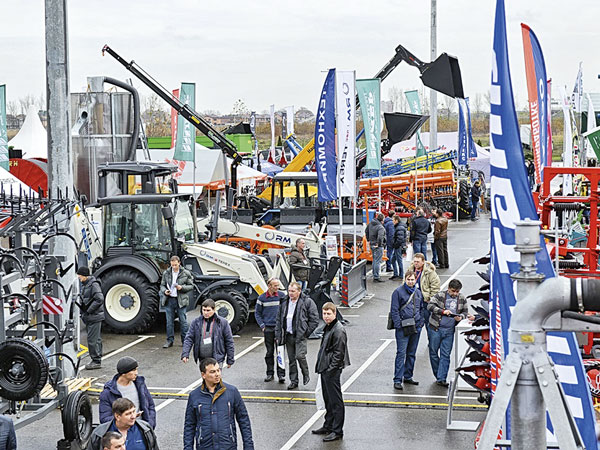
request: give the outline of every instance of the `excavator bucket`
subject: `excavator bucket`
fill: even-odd
[[[421,80],[425,86],[442,93],[453,98],[464,98],[464,94],[460,69],[458,61],[456,57],[443,53],[433,62],[423,64],[419,69],[421,73]]]
[[[429,119],[429,115],[423,115],[404,113],[384,113],[384,118],[388,134],[388,138],[390,142],[390,147],[394,144],[411,138],[418,129]]]

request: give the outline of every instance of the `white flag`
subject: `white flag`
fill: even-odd
[[[273,103],[271,106],[270,104],[270,119],[271,133],[271,137],[270,158],[273,162],[275,159],[275,117],[274,113],[275,111],[275,107]]]
[[[340,185],[339,194],[340,197],[355,197],[356,189],[356,172],[355,149],[356,128],[355,121],[356,112],[355,87],[355,71],[336,71],[336,98],[337,120],[337,142],[338,164],[338,177]]]
[[[581,102],[583,99],[583,84],[582,61],[579,64],[579,69],[571,98],[572,105],[575,112],[580,113],[581,111]]]
[[[294,134],[294,105],[286,107],[287,119],[287,132],[288,136],[292,134]]]

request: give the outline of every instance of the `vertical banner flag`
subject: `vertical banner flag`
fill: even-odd
[[[547,140],[548,118],[548,108],[547,81],[545,63],[540,44],[534,32],[526,24],[521,24],[527,84],[531,129],[531,140],[535,173],[535,182],[538,186],[543,180],[543,170],[547,162],[548,157]]]
[[[195,157],[195,132],[196,128],[187,120],[178,120],[177,134],[175,150],[173,159],[180,161],[194,161]],[[193,109],[195,109],[195,83],[182,83],[180,91],[180,101],[185,104],[189,105]]]
[[[318,106],[316,119],[314,144],[315,148],[315,162],[318,179],[318,201],[325,202],[337,199],[337,171],[335,143],[335,69],[330,69],[328,73],[322,89]]]
[[[271,106],[270,104],[270,115],[271,137],[271,144],[270,148],[268,161],[275,164],[275,108],[273,103]]]
[[[287,112],[288,111],[284,110],[282,112],[282,139],[284,140],[286,139],[288,135],[287,124]]]
[[[178,113],[175,108],[171,108],[171,148],[174,149],[176,145],[177,132],[178,120]],[[176,89],[172,91],[173,97],[179,99],[180,90]]]
[[[551,101],[547,101],[547,154],[546,165],[551,167],[552,163],[552,154],[553,150],[552,139],[551,116],[552,118],[551,105]],[[550,78],[547,82],[547,100],[552,98],[551,94],[552,90],[551,88],[552,82]]]
[[[472,133],[472,129],[469,100],[468,96],[465,100],[466,109],[467,113],[468,135],[468,143],[469,141],[468,150],[468,155],[469,159],[474,160],[476,159],[478,155]]]
[[[252,135],[254,139],[254,148],[257,158],[259,158],[258,151],[258,141],[256,135],[256,112],[252,110],[250,117],[250,127]]]
[[[573,91],[571,97],[571,104],[575,112],[580,113],[581,111],[581,103],[583,96],[583,81],[582,62],[579,63],[579,68],[576,80]]]
[[[466,113],[466,104],[463,108],[464,99],[458,99],[458,111],[459,109],[458,120],[458,165],[466,165],[468,157],[468,140],[467,129],[466,120],[467,122]]]
[[[337,122],[338,175],[340,190],[339,197],[355,197],[356,185],[356,171],[355,150],[356,130],[355,71],[336,71],[336,98]]]
[[[573,132],[571,122],[571,118],[570,101],[566,94],[566,90],[564,86],[559,86],[558,90],[561,106],[562,106],[564,123],[563,124],[564,129],[563,136],[563,167],[573,167]],[[563,195],[568,195],[572,193],[572,174],[563,174]]]
[[[9,156],[8,147],[7,130],[6,107],[6,85],[0,85],[0,167],[9,170]]]
[[[287,129],[288,137],[290,134],[294,134],[294,105],[286,107],[287,125]]]
[[[589,132],[597,127],[596,120],[596,116],[591,97],[588,92],[587,97],[588,104],[587,115],[587,127],[586,131]],[[600,150],[600,147],[591,145],[591,140],[588,134],[586,144],[587,152],[586,156],[589,158],[593,158],[594,156],[598,159],[600,159],[598,150]],[[597,145],[599,143],[596,141]]]
[[[511,274],[519,271],[519,255],[515,250],[515,222],[524,219],[539,220],[528,184],[523,153],[520,141],[519,128],[512,93],[507,47],[504,6],[504,0],[497,0],[494,37],[492,79],[490,96],[491,225],[490,317],[492,387],[495,391],[502,367],[503,360],[508,348],[508,331],[511,315],[511,309],[516,304],[515,289]],[[561,380],[566,399],[587,448],[596,448],[594,413],[579,350],[574,333],[548,333],[548,351],[559,374],[568,373],[573,375]],[[536,254],[537,268],[547,278],[554,276],[553,267],[543,240],[540,235],[541,250]],[[508,430],[503,437],[510,439]]]
[[[381,81],[378,77],[374,79],[364,79],[356,80],[356,87],[363,119],[367,149],[365,169],[379,170],[381,167],[381,128],[380,105],[380,87]]]
[[[411,113],[421,115],[421,104],[419,94],[417,90],[413,90],[411,91],[406,91],[405,94]],[[415,140],[416,138],[416,157],[425,156],[426,152],[425,146],[423,144],[421,139],[420,130],[417,130]]]

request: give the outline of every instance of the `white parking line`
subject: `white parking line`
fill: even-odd
[[[238,354],[235,355],[235,359],[237,360],[254,349],[255,348],[264,343],[264,338],[261,338],[253,344],[248,347]],[[178,394],[185,394],[190,392],[201,384],[203,380],[200,376],[200,379],[192,383],[178,392]],[[155,408],[157,412],[170,404],[176,400],[174,399],[169,399],[164,402],[160,404]]]
[[[360,366],[358,370],[354,372],[350,378],[345,382],[341,388],[342,392],[346,391],[352,384],[371,364],[385,349],[395,339],[385,339],[379,348]],[[317,411],[284,445],[280,450],[290,450],[294,445],[316,422],[319,418],[325,414],[325,411]]]
[[[450,280],[453,279],[467,267],[474,259],[474,257],[472,257],[467,259],[463,265],[448,278],[448,280],[444,282],[440,288],[440,291],[443,291],[447,286]]]
[[[156,336],[149,335],[145,336],[137,336],[140,338],[136,340],[118,349],[117,349],[102,357],[102,361],[104,361],[109,358],[126,350],[137,344],[146,340],[150,338],[154,338]]]

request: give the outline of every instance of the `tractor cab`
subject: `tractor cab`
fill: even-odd
[[[176,171],[176,167],[162,163],[151,163],[126,162],[105,164],[99,167],[99,194],[98,203],[103,209],[103,258],[128,255],[136,255],[149,259],[162,271],[169,266],[170,255],[181,253],[181,242],[193,241],[193,219],[190,207],[190,195],[177,194],[177,185],[170,175]]]
[[[318,180],[316,172],[282,172],[275,175],[272,180],[271,199],[272,208],[259,219],[259,223],[277,226],[283,231],[303,234],[311,223],[318,223],[324,216],[324,204],[318,201]]]

